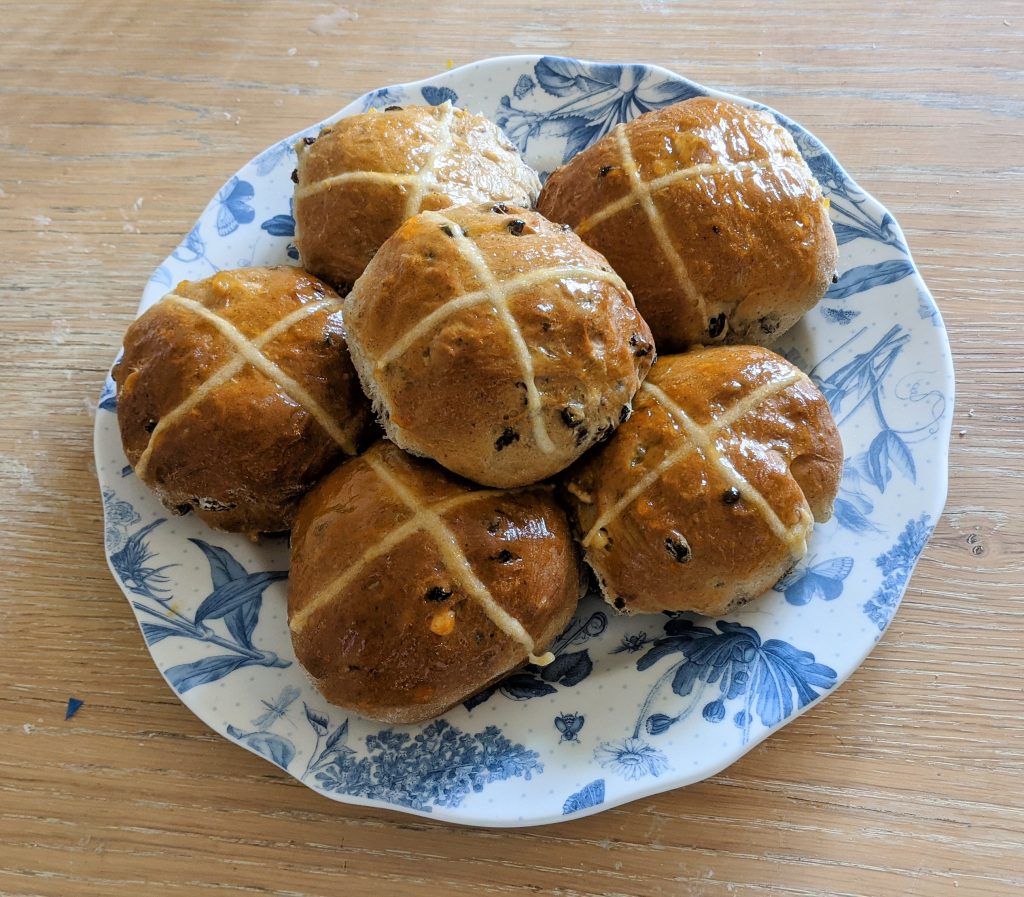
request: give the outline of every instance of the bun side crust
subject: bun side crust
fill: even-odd
[[[386,242],[346,299],[345,313],[354,365],[389,437],[405,450],[434,459],[449,469],[484,485],[503,487],[526,485],[557,473],[611,432],[630,413],[631,401],[654,357],[653,341],[626,288],[601,255],[538,214],[506,204],[455,207],[441,214],[425,213],[409,220]]]
[[[326,285],[295,267],[241,269],[223,272],[200,282],[184,282],[130,326],[125,336],[124,354],[112,372],[118,388],[118,419],[126,455],[142,481],[155,490],[166,506],[180,514],[192,510],[214,528],[252,533],[288,529],[299,498],[347,451],[355,451],[368,433],[371,413],[347,354],[340,297]],[[238,340],[260,361],[260,369],[241,355]]]
[[[740,346],[696,349],[685,354],[661,358],[636,399],[636,412],[610,443],[583,459],[567,476],[565,495],[570,502],[590,566],[595,570],[607,600],[625,612],[692,611],[717,616],[763,593],[803,556],[813,524],[829,518],[841,475],[843,452],[839,434],[823,396],[803,373],[765,348]]]
[[[468,585],[474,575],[500,609],[520,623],[535,654],[541,654],[572,616],[580,588],[580,570],[567,520],[548,489],[537,488],[508,492],[482,489],[453,478],[431,463],[414,460],[389,443],[379,442],[361,457],[345,463],[320,483],[304,501],[293,529],[288,614],[296,656],[328,700],[372,718],[394,723],[417,722],[437,716],[526,662],[531,648],[504,631]],[[429,508],[450,532],[471,573],[450,562],[450,554],[421,509]],[[391,477],[414,495],[419,514],[388,484]]]
[[[298,142],[295,197],[296,241],[305,268],[342,288],[352,285],[377,250],[403,221],[422,210],[438,210],[469,202],[504,201],[532,207],[540,191],[539,179],[498,127],[484,117],[444,104],[437,106],[412,106],[349,116],[323,129],[315,140]]]
[[[823,297],[836,270],[838,248],[828,216],[827,201],[789,133],[766,113],[708,98],[696,98],[643,115],[618,128],[551,174],[538,201],[538,210],[551,219],[572,225],[588,243],[605,255],[629,286],[662,351],[677,351],[693,344],[772,342]]]

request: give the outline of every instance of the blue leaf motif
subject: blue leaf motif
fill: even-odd
[[[910,449],[899,435],[891,429],[884,429],[872,441],[867,454],[867,472],[870,479],[883,494],[891,478],[893,466],[912,482],[916,480],[916,468]]]
[[[293,237],[295,234],[295,218],[290,214],[280,214],[264,221],[260,225],[261,229],[273,236],[284,237]]]
[[[194,620],[197,624],[209,619],[215,619],[223,617],[248,603],[261,600],[263,591],[272,583],[287,578],[287,571],[270,571],[247,574],[242,578],[233,580],[217,588],[203,600],[196,612]]]
[[[857,266],[844,272],[837,282],[830,287],[826,295],[827,300],[841,300],[876,287],[893,283],[911,275],[914,269],[912,263],[905,259],[893,259],[874,264]]]
[[[189,538],[189,541],[196,545],[204,552],[210,565],[212,581],[214,588],[219,588],[234,580],[243,578],[248,575],[248,571],[224,548],[212,545],[198,538]]]
[[[514,700],[523,700],[555,693],[557,689],[552,685],[529,673],[515,673],[503,680],[500,687],[502,692],[508,697]]]
[[[313,710],[304,701],[305,714],[307,719],[318,736],[322,736],[327,734],[329,722],[328,717]]]
[[[296,753],[294,745],[289,739],[273,733],[260,731],[247,733],[229,724],[227,730],[229,735],[282,768],[286,770],[294,758]]]
[[[693,84],[685,81],[663,80],[651,83],[646,78],[637,91],[638,97],[645,105],[656,108],[680,102],[684,100],[706,95],[704,91]]]
[[[436,106],[448,101],[455,105],[458,101],[458,97],[455,91],[447,87],[439,87],[431,85],[426,85],[421,88],[421,94],[428,104]]]
[[[602,804],[605,799],[605,779],[598,779],[591,782],[578,791],[571,794],[563,804],[563,815],[567,815],[575,812]]]
[[[299,253],[297,248],[294,243],[289,243],[286,250],[287,255],[290,259],[295,260],[299,260]]]
[[[168,637],[179,636],[183,634],[181,630],[174,628],[147,622],[142,622],[142,631],[147,644],[153,646]]]
[[[253,658],[242,655],[214,655],[189,663],[180,664],[167,669],[164,674],[174,689],[179,693],[183,693],[195,687],[216,681],[242,667],[256,663]]]
[[[873,235],[862,228],[840,222],[833,222],[833,228],[837,241],[838,245],[844,245],[859,238],[873,239]]]
[[[563,97],[575,92],[592,92],[617,88],[619,84],[622,67],[608,64],[588,65],[574,59],[559,57],[544,57],[535,65],[535,73],[537,81],[546,92],[555,96]],[[633,67],[642,72],[642,68],[638,66]]]
[[[252,184],[233,176],[218,194],[219,209],[217,215],[216,227],[218,234],[222,237],[227,236],[237,230],[240,225],[251,223],[255,216],[255,212],[249,204],[255,194]]]
[[[349,723],[347,717],[344,722],[336,728],[327,740],[325,747],[326,750],[331,750],[335,748],[346,740],[349,729]]]
[[[541,678],[546,682],[556,682],[565,686],[576,686],[592,673],[593,665],[587,650],[567,653],[558,656],[549,664],[541,669]]]
[[[835,670],[823,664],[817,663],[812,653],[801,651],[784,641],[770,640],[764,643],[752,681],[751,687],[757,696],[756,710],[763,723],[768,726],[773,726],[792,715],[795,706],[802,708],[818,697],[817,689],[828,690],[834,685],[837,677]],[[795,692],[796,704],[792,701]]]

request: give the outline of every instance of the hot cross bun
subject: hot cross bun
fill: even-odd
[[[319,136],[298,142],[295,195],[296,242],[304,268],[338,286],[351,286],[378,249],[403,221],[423,210],[437,210],[464,203],[502,200],[532,207],[541,188],[537,176],[500,130],[489,120],[446,103],[436,106],[391,107],[345,118],[323,129]]]
[[[251,533],[288,529],[300,497],[344,455],[354,453],[368,432],[372,417],[347,353],[339,296],[330,287],[295,267],[226,270],[200,282],[183,282],[134,322],[126,332],[123,355],[112,371],[117,387],[118,419],[125,452],[138,477],[156,491],[166,505],[180,514],[192,510],[214,528]]]
[[[580,567],[566,517],[548,486],[506,491],[479,488],[453,477],[433,463],[413,458],[383,440],[332,472],[303,501],[293,529],[288,615],[295,655],[327,699],[367,717],[393,723],[413,723],[437,716],[531,659],[542,664],[552,659],[544,650],[570,620],[581,589]]]
[[[628,417],[633,397],[655,356],[651,335],[625,286],[603,258],[572,233],[525,209],[501,203],[424,213],[406,222],[384,245],[346,299],[345,312],[353,361],[390,438],[403,448],[435,460],[455,472],[485,485],[506,487],[529,484],[559,472]]]
[[[584,458],[565,479],[565,495],[573,510],[588,563],[595,570],[606,600],[625,612],[690,611],[717,616],[763,593],[803,556],[815,521],[828,520],[842,473],[843,452],[839,434],[824,397],[804,373],[770,350],[751,346],[698,348],[681,355],[661,357],[636,398],[634,414],[610,442]]]
[[[538,201],[538,209],[551,220],[570,223],[587,243],[604,254],[629,286],[661,352],[675,352],[694,344],[735,343],[770,344],[822,298],[835,274],[838,250],[822,191],[787,131],[768,113],[709,98],[696,98],[643,115],[613,131],[551,174]]]

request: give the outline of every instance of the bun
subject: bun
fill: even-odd
[[[409,724],[435,717],[543,652],[571,618],[580,592],[580,570],[566,517],[547,488],[537,487],[513,492],[482,489],[453,478],[436,465],[414,459],[387,442],[378,442],[360,457],[347,462],[322,481],[304,500],[293,530],[288,607],[289,625],[297,658],[327,700],[376,720]]]
[[[815,520],[829,519],[842,471],[843,445],[825,399],[805,374],[768,349],[750,346],[696,349],[685,354],[660,358],[637,397],[634,414],[609,443],[586,457],[566,478],[565,494],[575,513],[588,563],[596,572],[606,600],[626,612],[691,611],[717,616],[763,593],[803,556]]]
[[[496,125],[481,116],[456,108],[447,102],[438,106],[391,107],[345,118],[323,129],[317,139],[308,138],[295,145],[298,157],[295,194],[296,243],[305,268],[335,284],[349,286],[356,280],[380,246],[405,220],[423,210],[438,210],[463,203],[505,200],[520,205],[533,206],[541,187],[536,175]]]
[[[192,510],[208,524],[219,529],[252,533],[288,529],[300,497],[345,454],[354,454],[370,427],[370,411],[346,351],[340,298],[330,287],[295,267],[227,270],[202,281],[182,283],[128,327],[123,355],[112,370],[118,393],[118,418],[124,450],[136,473],[177,514]]]
[[[629,286],[661,352],[678,351],[696,343],[771,343],[823,297],[835,273],[838,251],[822,191],[788,132],[767,113],[709,98],[696,98],[643,115],[621,126],[550,175],[538,202],[538,210],[554,221],[570,223],[587,243],[603,253]]]
[[[630,413],[630,403],[653,358],[652,339],[625,286],[603,258],[571,233],[524,209],[498,204],[456,207],[443,213],[424,213],[405,223],[385,244],[347,298],[345,309],[354,364],[391,440],[411,452],[430,457],[456,473],[486,485],[506,487],[530,484],[560,471],[615,428]]]

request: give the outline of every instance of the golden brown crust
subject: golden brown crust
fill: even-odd
[[[607,600],[626,612],[693,611],[714,616],[763,593],[802,556],[814,521],[828,520],[842,471],[843,445],[826,401],[807,376],[770,350],[751,346],[699,348],[685,354],[660,358],[635,402],[635,413],[608,444],[584,458],[566,477],[566,495],[580,528],[587,560],[598,575]]]
[[[296,242],[305,268],[339,286],[352,285],[381,245],[405,219],[422,210],[438,210],[463,203],[506,200],[521,205],[533,205],[541,187],[537,177],[498,128],[485,118],[445,104],[438,106],[410,106],[349,116],[325,128],[315,141],[297,143],[298,164],[295,194]]]
[[[623,284],[604,259],[573,234],[522,208],[500,204],[451,208],[443,216],[427,212],[406,222],[384,245],[346,300],[345,311],[354,363],[391,439],[405,449],[433,458],[451,470],[483,484],[503,487],[530,484],[560,471],[619,424],[654,357],[651,335]]]
[[[642,115],[585,150],[550,175],[538,202],[538,209],[551,220],[570,223],[588,243],[605,255],[629,286],[662,352],[677,351],[695,343],[771,343],[824,295],[835,272],[838,250],[822,192],[788,132],[766,113],[708,98],[696,98]],[[640,182],[660,184],[650,191],[650,208],[636,198],[623,145],[628,144]]]
[[[288,615],[296,656],[327,699],[368,717],[394,723],[417,722],[437,716],[527,661],[529,648],[499,627],[467,585],[465,571],[451,564],[424,514],[420,519],[384,477],[392,477],[413,494],[419,507],[431,507],[451,533],[465,560],[498,606],[520,623],[539,654],[569,622],[579,593],[580,571],[567,520],[548,489],[538,488],[509,492],[481,489],[454,478],[432,463],[413,459],[388,442],[379,442],[360,457],[345,463],[322,481],[303,501],[293,529]]]
[[[227,270],[202,281],[184,282],[132,324],[125,335],[124,354],[112,372],[118,388],[118,418],[128,461],[168,507],[180,513],[191,510],[215,528],[252,533],[288,529],[300,497],[344,454],[339,438],[353,451],[369,434],[370,412],[347,353],[340,298],[329,286],[294,267]],[[263,358],[300,386],[311,403],[336,427],[332,434],[288,388],[239,357],[239,345],[217,325],[219,320],[251,344],[272,328],[277,335],[258,349]],[[218,320],[203,316],[204,309]]]

